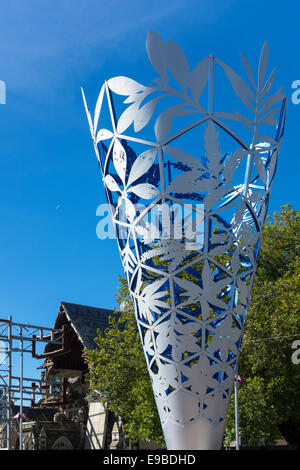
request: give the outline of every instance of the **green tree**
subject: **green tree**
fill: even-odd
[[[124,307],[121,311],[117,311],[109,320],[109,327],[105,332],[97,331],[97,336],[95,340],[97,348],[85,352],[85,358],[89,366],[88,378],[91,388],[102,392],[108,408],[122,417],[127,436],[134,441],[141,439],[148,441],[152,440],[163,443],[164,440],[147,367],[135,318],[125,277],[119,276],[120,285],[116,297],[117,302]]]
[[[291,344],[300,330],[300,278],[299,269],[300,231],[300,214],[287,205],[266,222],[261,249],[260,257],[248,316],[239,364],[239,373],[246,382],[239,387],[240,427],[243,445],[258,445],[262,440],[271,443],[279,436],[279,429],[289,442],[299,442],[300,414],[300,398],[299,394],[300,374],[300,366],[292,363],[291,359],[292,351]],[[89,380],[92,388],[102,391],[108,391],[105,398],[109,408],[123,417],[127,434],[134,440],[143,439],[163,442],[163,437],[144,356],[128,291],[126,280],[120,276],[120,286],[116,296],[116,301],[126,307],[122,312],[116,313],[110,320],[110,327],[105,333],[98,332],[96,340],[97,348],[86,353],[86,359],[89,364]],[[235,437],[233,399],[230,405],[225,434],[224,444],[228,445]]]
[[[293,364],[291,357],[293,352],[292,343],[300,335],[300,214],[288,205],[284,205],[278,213],[274,213],[273,218],[267,220],[262,241],[261,251],[245,331],[239,363],[239,375],[247,381],[239,385],[240,429],[242,443],[246,445],[255,445],[262,442],[273,443],[281,432],[289,443],[299,445],[300,437],[300,365]],[[234,402],[232,397],[228,415],[225,436],[225,445],[235,438],[234,425]]]

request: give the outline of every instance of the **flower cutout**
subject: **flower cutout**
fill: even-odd
[[[214,275],[211,270],[207,259],[204,263],[202,271],[202,287],[188,280],[177,277],[175,279],[177,285],[184,291],[179,294],[184,300],[179,306],[180,308],[188,306],[198,301],[201,305],[201,310],[202,320],[206,321],[209,318],[210,308],[220,309],[224,312],[228,309],[228,305],[224,302],[224,289],[229,288],[231,280],[228,276],[219,280],[215,280]]]
[[[153,312],[157,315],[161,315],[162,309],[168,309],[169,305],[165,302],[165,298],[167,294],[167,291],[161,291],[162,286],[166,283],[166,278],[153,282],[142,289],[143,283],[141,279],[141,271],[139,271],[137,284],[136,291],[134,294],[137,300],[138,305],[140,314],[141,317],[147,320],[150,325],[154,322]]]
[[[127,158],[126,151],[118,139],[116,139],[113,148],[113,160],[114,166],[123,186],[122,190],[112,175],[108,174],[104,177],[104,183],[109,190],[120,194],[117,204],[116,214],[124,200],[125,206],[125,214],[127,219],[132,223],[136,214],[135,206],[129,198],[129,194],[132,193],[143,199],[152,199],[160,194],[159,190],[153,185],[148,183],[144,183],[133,185],[133,183],[146,173],[153,164],[156,154],[156,149],[151,149],[144,152],[137,157],[132,166],[126,182]]]
[[[242,332],[239,326],[235,324],[232,316],[228,315],[217,327],[214,331],[214,335],[213,340],[209,346],[207,347],[207,351],[212,354],[219,352],[222,360],[224,362],[228,360],[229,352],[230,354],[231,350],[234,355],[238,355],[238,348],[237,343],[240,339]]]

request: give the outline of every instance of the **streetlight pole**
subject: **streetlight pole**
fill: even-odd
[[[236,368],[235,380],[234,384],[235,400],[235,424],[236,444],[236,450],[239,450],[240,445],[239,426],[239,419],[238,400],[238,369]]]

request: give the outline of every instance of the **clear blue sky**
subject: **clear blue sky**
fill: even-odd
[[[0,243],[0,318],[12,314],[15,321],[52,326],[61,300],[109,308],[115,305],[114,295],[122,268],[114,240],[101,241],[96,238],[96,207],[106,201],[82,103],[80,87],[84,86],[91,109],[103,80],[118,75],[128,75],[147,85],[156,75],[146,57],[145,44],[147,29],[154,29],[165,40],[172,39],[180,45],[193,64],[211,52],[238,71],[242,71],[240,51],[256,66],[263,42],[268,39],[270,51],[270,66],[278,66],[276,85],[283,85],[289,97],[286,133],[280,156],[277,176],[271,199],[270,214],[288,201],[299,211],[300,105],[293,105],[290,98],[292,81],[300,79],[299,34],[300,5],[294,2],[247,0],[154,0],[150,2],[134,0],[125,2],[118,0],[13,0],[0,4],[0,79],[7,83],[7,105],[0,105],[0,159],[1,165],[0,206],[1,220]]]

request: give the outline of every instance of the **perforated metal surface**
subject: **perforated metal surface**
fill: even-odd
[[[159,76],[152,84],[145,86],[128,77],[111,78],[102,86],[92,119],[83,93],[84,102],[116,233],[121,257],[128,282],[163,429],[169,449],[220,448],[244,328],[257,259],[285,121],[286,98],[281,89],[272,92],[275,70],[267,77],[268,45],[264,44],[260,57],[256,82],[247,60],[242,56],[245,80],[215,56],[210,56],[203,59],[191,70],[183,51],[172,41],[165,42],[155,33],[150,31],[147,40],[148,57]],[[127,97],[121,104],[120,96]]]

